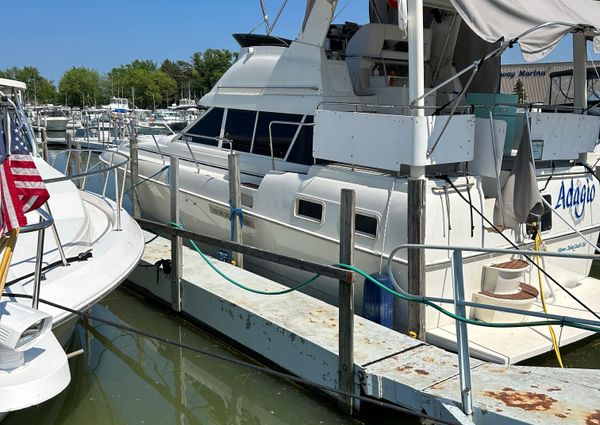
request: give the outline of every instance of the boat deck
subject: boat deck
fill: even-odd
[[[182,308],[183,312],[297,376],[336,388],[338,381],[338,309],[299,292],[279,296],[256,295],[235,287],[214,273],[196,252],[184,247],[182,290]],[[403,335],[357,316],[355,320],[355,388],[372,397],[394,403],[444,419],[464,423],[471,423],[460,411],[458,360],[455,354]],[[498,365],[471,359],[474,411],[473,422],[510,424],[527,422],[540,424],[595,423],[600,419],[600,371]],[[170,277],[148,265],[170,258],[170,241],[161,237],[148,244],[141,264],[129,278],[133,284],[168,302],[171,296]],[[224,273],[254,288],[271,291],[285,288],[269,280],[219,261],[218,266]]]

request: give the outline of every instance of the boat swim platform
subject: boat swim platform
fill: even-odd
[[[461,423],[494,424],[567,424],[600,424],[600,370],[566,369],[502,365],[471,359],[474,415],[471,420],[460,412],[461,403],[458,358],[456,354],[412,338],[355,315],[354,349],[355,371],[354,383],[356,392],[383,401],[395,404],[445,420]],[[297,291],[285,295],[271,296],[258,295],[238,288],[219,276],[191,248],[183,246],[182,313],[232,340],[296,376],[333,388],[338,388],[338,308]],[[160,236],[147,244],[140,264],[129,277],[130,284],[170,304],[171,282],[169,276],[152,266],[160,260],[170,258],[170,240]],[[279,291],[287,287],[224,262],[215,260],[218,268],[231,277],[253,288],[268,291]],[[155,235],[147,232],[147,240]]]

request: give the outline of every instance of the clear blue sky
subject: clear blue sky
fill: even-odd
[[[192,53],[210,48],[225,48],[237,51],[237,45],[230,35],[235,32],[249,32],[261,22],[261,13],[258,0],[25,0],[3,2],[2,7],[3,38],[0,49],[0,70],[8,67],[30,65],[38,67],[43,75],[57,83],[63,72],[73,66],[83,66],[96,69],[103,74],[116,66],[128,63],[135,59],[150,59],[160,63],[165,59],[181,59],[188,60]],[[275,34],[292,38],[297,35],[303,16],[305,4],[304,0],[290,0],[275,30]],[[338,11],[347,4],[336,21],[352,20],[361,23],[367,20],[367,0],[339,0]],[[564,42],[544,61],[562,61],[571,59],[569,42]],[[517,63],[523,61],[516,48],[504,54],[503,63]],[[276,14],[281,0],[265,0],[272,20]],[[257,32],[265,32],[262,26]]]

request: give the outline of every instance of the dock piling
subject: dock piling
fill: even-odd
[[[235,153],[228,154],[229,186],[230,218],[232,221],[232,241],[237,243],[242,244],[242,220],[241,215],[236,213],[242,209],[241,198],[240,177],[239,154]],[[232,252],[232,259],[238,267],[243,268],[243,254],[236,252]]]
[[[177,312],[181,312],[181,285],[182,263],[183,253],[182,238],[178,236],[172,235],[171,238],[171,302],[173,310]],[[171,156],[169,169],[170,175],[170,191],[171,213],[171,222],[180,224],[180,209],[179,180],[179,158]]]
[[[139,200],[137,192],[138,180],[139,182],[138,144],[137,135],[133,133],[130,142],[130,177],[131,187],[134,189],[131,191],[132,213],[133,219],[139,219],[141,215]]]
[[[339,389],[348,393],[354,393],[354,287],[352,282],[339,280],[339,385]],[[342,189],[340,203],[340,252],[339,257],[340,263],[352,265],[354,260],[354,238],[356,194],[354,190]],[[353,399],[344,397],[340,406],[347,413],[351,415],[353,411]]]
[[[425,193],[426,179],[409,179],[408,184],[408,206],[407,235],[408,243],[415,244],[423,244],[425,237]],[[425,295],[425,251],[417,249],[408,249],[407,255],[408,265],[408,292],[417,296]],[[416,303],[410,302],[408,305],[408,332],[412,331],[416,333],[417,338],[424,341],[426,328],[425,319],[425,305],[421,303]]]

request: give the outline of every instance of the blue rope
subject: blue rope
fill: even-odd
[[[236,217],[239,218],[240,223],[240,227],[243,228],[244,222],[244,217],[242,208],[233,208],[231,201],[229,203],[230,211],[231,233],[231,240],[234,241],[235,239],[235,221]]]

